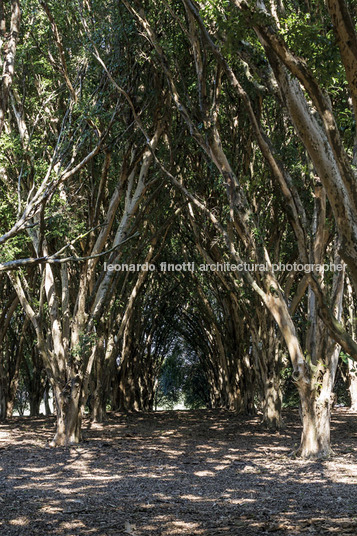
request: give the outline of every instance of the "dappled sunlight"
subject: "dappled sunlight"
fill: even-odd
[[[75,520],[77,521],[64,522],[60,523],[59,528],[59,530],[78,530],[86,527],[85,523]]]
[[[25,471],[33,473],[39,473],[43,474],[43,468],[39,467],[21,467],[20,469],[23,471]]]
[[[54,515],[57,514],[62,513],[63,509],[60,505],[59,507],[59,501],[57,501],[57,506],[53,504],[44,505],[38,510],[46,514],[50,514]]]
[[[28,526],[30,522],[29,518],[22,516],[15,519],[11,520],[10,521],[10,525],[13,525],[19,527],[24,527]]]
[[[229,466],[225,464],[223,465],[222,463],[221,465],[217,465],[213,468],[217,471],[220,471],[225,469]]]
[[[205,470],[203,471],[198,471],[193,474],[196,476],[201,477],[205,477],[210,476],[208,477],[215,476],[215,473],[211,471]]]
[[[174,528],[191,530],[194,529],[198,528],[200,526],[196,523],[189,523],[182,521],[173,521],[172,524]]]
[[[180,497],[184,500],[191,501],[202,501],[202,496],[195,495],[191,494],[186,494],[188,495],[183,495]],[[214,502],[214,501],[213,497],[212,499],[207,499],[208,502]]]
[[[7,505],[3,508],[8,536],[28,536],[28,526],[20,523],[29,522],[36,533],[48,536],[85,536],[92,533],[100,536],[130,533],[140,536],[163,535],[204,535],[227,534],[258,535],[276,532],[285,536],[320,530],[321,534],[342,534],[334,528],[348,530],[346,515],[353,515],[357,498],[357,459],[353,441],[356,424],[352,416],[342,414],[343,424],[350,431],[336,447],[342,454],[323,462],[294,459],[288,456],[300,434],[295,415],[290,415],[281,434],[270,433],[261,426],[258,417],[246,421],[244,417],[226,412],[207,412],[203,420],[202,412],[189,412],[150,414],[111,415],[101,427],[85,422],[84,442],[70,448],[46,449],[42,434],[50,436],[50,426],[44,420],[22,428],[19,420],[8,425],[5,443],[0,451],[1,459],[0,483],[6,490],[0,494],[0,507]],[[24,508],[30,498],[31,512]],[[357,533],[357,520],[352,528]],[[342,426],[336,418],[336,426]],[[3,531],[4,518],[0,523]]]

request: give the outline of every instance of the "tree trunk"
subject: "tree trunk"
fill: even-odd
[[[132,356],[128,357],[124,357],[120,365],[119,372],[119,380],[118,403],[118,411],[139,411],[139,406],[135,392],[135,387],[134,380],[132,374],[132,368],[129,363],[129,361]]]
[[[57,419],[56,428],[56,432],[54,438],[49,445],[53,447],[58,446],[70,446],[68,445],[79,443],[81,439],[81,424],[82,420],[81,395],[80,385],[76,382],[72,382],[73,385],[62,391],[55,385],[53,388]]]
[[[348,310],[348,321],[347,321],[351,336],[356,341],[356,313],[355,300],[353,291],[351,283],[348,276],[346,279],[347,300]],[[351,404],[350,409],[353,412],[357,412],[357,363],[350,360],[348,360],[349,391],[351,400]]]
[[[98,371],[98,375],[96,379],[96,385],[92,401],[92,409],[91,418],[93,422],[100,423],[106,421],[106,394],[102,384],[101,378]]]
[[[30,416],[32,417],[39,416],[40,412],[40,407],[42,399],[42,392],[35,392],[30,394]]]
[[[112,364],[110,359],[106,359],[104,338],[103,335],[98,343],[96,359],[94,364],[93,379],[94,386],[93,393],[91,413],[91,418],[93,422],[104,422],[106,419],[106,409],[108,394],[110,387],[111,374],[110,365]]]
[[[304,458],[324,458],[330,456],[332,452],[330,444],[330,428],[331,406],[332,383],[329,379],[329,371],[325,372],[323,382],[323,386],[318,397],[316,390],[308,383],[299,387],[299,391],[301,404],[301,414],[303,429],[300,446],[296,454]]]
[[[355,362],[351,362],[351,360],[348,360],[349,378],[349,391],[351,400],[351,404],[350,409],[353,412],[357,412],[357,371],[356,373],[357,366]]]
[[[49,402],[50,388],[49,384],[47,381],[44,392],[43,397],[45,408],[45,414],[46,416],[50,416],[52,413]]]
[[[9,392],[7,403],[7,408],[6,410],[7,414],[7,418],[11,418],[13,414],[16,395],[18,385],[19,381],[19,371],[18,367],[17,367],[14,373],[14,375],[10,383]]]
[[[276,333],[275,324],[271,316],[257,309],[257,323],[251,328],[252,346],[252,351],[257,378],[259,382],[259,393],[262,398],[262,404],[261,408],[263,413],[262,423],[268,428],[272,430],[277,430],[281,427],[282,421],[281,415],[282,403],[281,378],[280,376],[282,363],[281,348],[280,341]]]
[[[6,411],[7,419],[11,418],[13,416],[14,406],[15,401],[14,397],[11,397],[7,402]]]
[[[240,412],[249,415],[256,415],[255,398],[255,382],[254,373],[255,373],[253,365],[251,361],[250,355],[247,353],[240,357],[241,361],[241,368],[239,380],[240,388],[239,390],[241,402]]]
[[[269,378],[265,385],[263,407],[263,422],[268,428],[273,430],[277,430],[281,427],[282,421],[281,417],[282,401],[282,395],[281,391],[280,378]]]
[[[110,404],[112,411],[119,411],[120,407],[120,402],[119,397],[120,399],[119,382],[119,376],[117,367],[115,367],[115,372],[113,376],[114,377],[113,382],[111,387],[110,398]]]
[[[7,405],[8,403],[5,391],[0,384],[0,421],[2,420],[6,420],[7,416],[8,418],[7,409]]]
[[[316,346],[319,350],[317,355],[321,356],[320,351],[323,350],[325,359],[316,359],[316,365],[310,365],[309,369],[307,364],[305,370],[305,374],[298,382],[297,386],[300,394],[301,410],[303,429],[301,444],[297,452],[297,454],[305,458],[324,458],[333,453],[330,444],[330,428],[331,410],[333,399],[333,387],[335,379],[340,350],[340,346],[328,337],[327,329],[324,326],[322,330],[316,330],[315,334],[316,338]],[[340,296],[336,296],[337,306],[341,311],[343,288],[343,283],[338,292]],[[340,316],[341,312],[340,310],[337,316]]]

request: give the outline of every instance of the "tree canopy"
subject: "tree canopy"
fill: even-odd
[[[172,405],[183,394],[191,408],[203,405],[251,414],[261,409],[264,422],[271,427],[281,426],[282,393],[289,370],[301,404],[302,438],[298,453],[306,457],[330,454],[330,418],[335,380],[341,370],[347,378],[352,407],[357,407],[357,381],[353,365],[357,358],[356,323],[357,259],[357,80],[356,2],[341,0],[250,2],[246,0],[189,0],[53,1],[14,0],[0,3],[0,31],[3,71],[0,95],[0,284],[2,303],[0,374],[0,419],[11,415],[19,387],[29,392],[32,413],[38,412],[41,399],[53,393],[57,422],[53,446],[81,440],[81,416],[88,407],[94,420],[104,420],[107,408],[126,410],[152,410],[161,399]]]

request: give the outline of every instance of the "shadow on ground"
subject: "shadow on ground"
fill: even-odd
[[[286,413],[284,430],[279,434],[267,432],[259,423],[259,417],[248,418],[221,411],[167,412],[148,414],[112,414],[104,425],[84,425],[84,441],[78,446],[65,449],[48,449],[45,444],[53,434],[54,420],[17,418],[0,427],[0,533],[4,536],[79,536],[94,535],[99,536],[129,534],[141,536],[196,535],[277,535],[291,536],[303,534],[340,535],[357,535],[357,416],[341,409],[333,417],[333,438],[335,455],[330,461],[312,462],[291,459],[288,455],[299,440],[300,426],[297,412]]]

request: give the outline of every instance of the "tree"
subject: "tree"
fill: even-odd
[[[198,97],[194,100],[181,90],[172,56],[168,57],[139,1],[130,5],[124,0],[124,4],[134,15],[145,32],[157,56],[171,92],[173,101],[196,142],[210,159],[226,182],[231,221],[245,251],[260,264],[266,262],[271,266],[268,250],[263,241],[257,241],[256,234],[262,236],[261,230],[246,193],[231,165],[224,149],[222,127],[218,120],[221,115],[219,101],[221,89],[221,74],[223,69],[238,96],[244,103],[256,138],[261,151],[288,204],[291,222],[298,242],[300,258],[305,263],[309,258],[303,214],[304,210],[285,166],[277,159],[257,113],[248,94],[210,35],[195,5],[191,1],[183,2],[187,19],[185,37],[189,42],[193,53]],[[329,453],[329,438],[324,438],[324,420],[315,406],[319,401],[315,387],[313,370],[309,358],[304,355],[281,288],[272,270],[268,268],[267,272],[258,279],[243,273],[246,282],[258,294],[260,299],[278,324],[288,348],[303,407],[303,432],[300,450],[304,456],[325,455]],[[331,154],[335,158],[340,155],[340,160],[328,168],[319,159],[323,154],[325,135],[308,109],[305,98],[299,87],[272,58],[271,50],[266,48],[266,53],[279,88],[281,98],[285,99],[290,117],[294,122],[294,114],[301,106],[297,130],[319,176],[330,172],[331,178],[329,184],[323,182],[329,197],[328,186],[341,184],[342,168],[346,171],[344,189],[352,184],[352,170],[346,167],[344,155],[340,150],[339,139],[326,122],[326,142],[331,143]],[[319,301],[320,313],[334,338],[356,358],[356,345],[327,306],[320,284],[314,275],[310,275],[311,286]],[[352,200],[342,189],[339,194],[345,206],[343,215],[334,213],[346,260],[346,252],[355,242],[353,235],[355,231]],[[225,238],[228,249],[235,260],[240,261],[240,256],[229,233],[225,231],[215,215],[168,172],[171,181],[192,201],[193,206],[207,214]],[[256,18],[247,19],[247,27],[255,28],[258,36],[263,35],[266,44],[266,27],[259,21],[265,18],[260,13]],[[207,47],[217,62],[215,84],[209,90],[208,81],[213,79],[207,64]],[[311,144],[310,134],[312,125],[321,138],[320,150]],[[180,16],[170,10],[170,15],[183,26]],[[270,46],[277,55],[277,46],[275,42]],[[238,8],[246,7],[237,2]],[[284,49],[286,63],[287,51]],[[332,209],[334,201],[330,199]],[[309,123],[302,127],[304,121]]]

